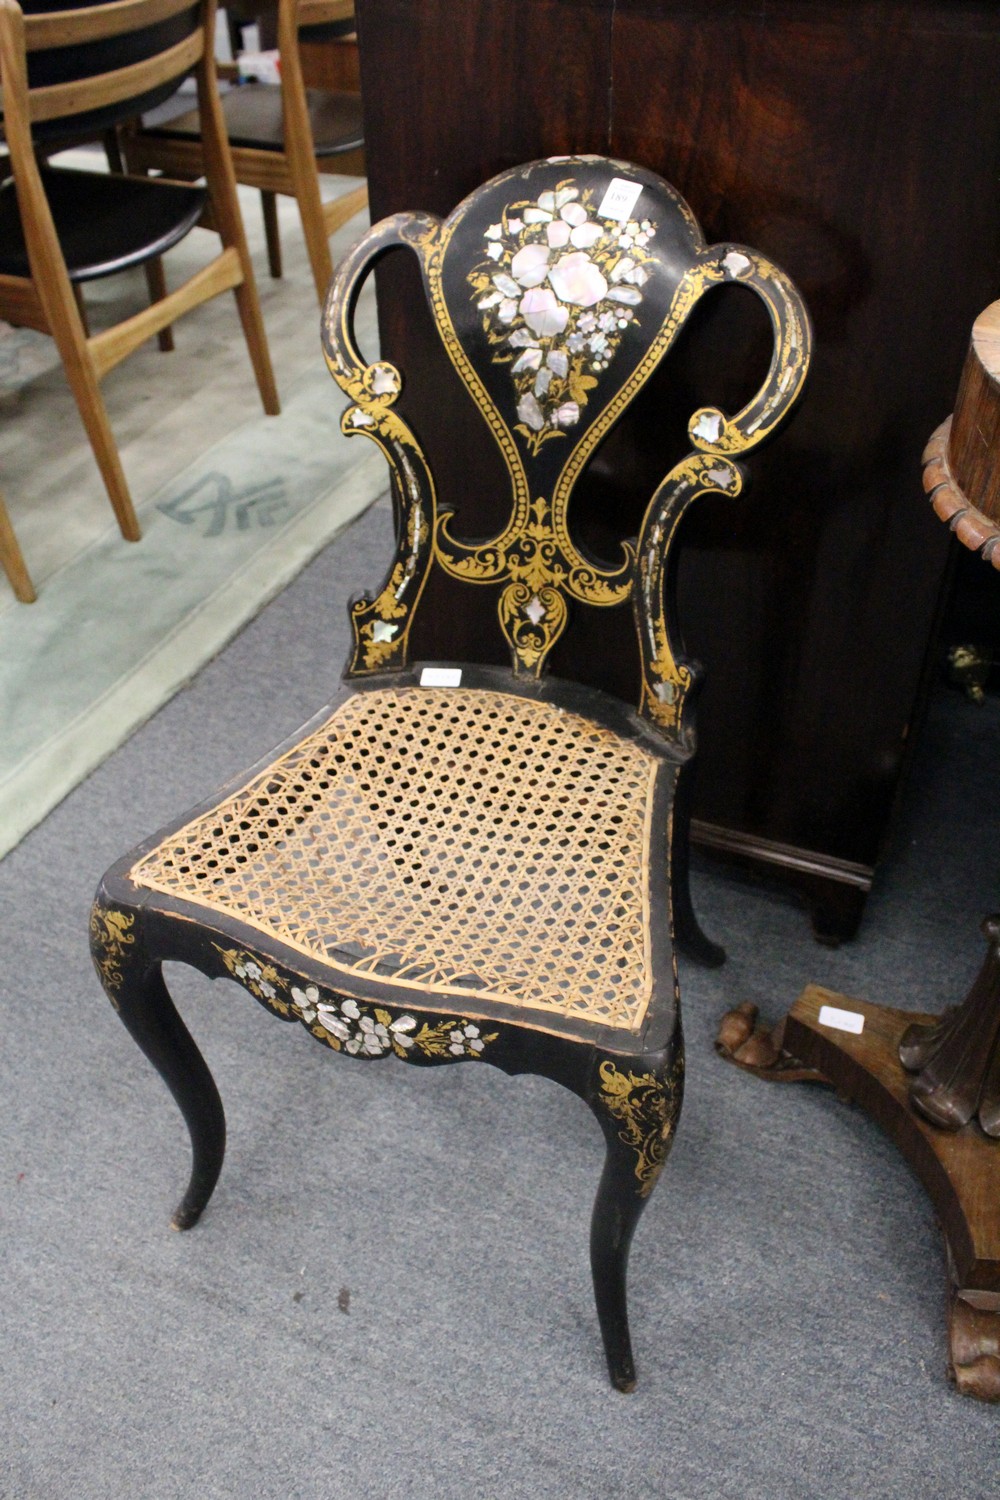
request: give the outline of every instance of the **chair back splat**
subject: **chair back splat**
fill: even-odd
[[[763,442],[797,398],[809,363],[810,330],[801,300],[785,274],[753,250],[734,244],[707,246],[693,215],[678,193],[651,172],[600,157],[543,160],[502,174],[465,199],[445,222],[423,213],[399,214],[375,226],[342,262],[324,317],[324,345],[330,372],[354,403],[342,417],[343,430],[375,439],[390,461],[401,522],[396,560],[378,596],[353,605],[354,649],[347,674],[357,676],[406,664],[409,631],[428,569],[434,562],[459,581],[499,588],[498,615],[516,675],[538,676],[568,621],[570,603],[605,608],[632,602],[643,670],[638,711],[679,746],[692,741],[685,709],[695,676],[674,641],[665,586],[667,553],[684,510],[701,493],[740,494],[744,476],[735,459]],[[737,281],[764,300],[775,336],[770,368],[759,393],[732,418],[709,406],[693,412],[688,427],[692,450],[667,474],[650,499],[638,538],[609,566],[583,554],[572,537],[567,519],[575,485],[589,458],[656,369],[700,298],[716,286]],[[378,257],[392,246],[407,246],[417,255],[438,332],[502,454],[511,489],[511,515],[503,532],[483,544],[462,541],[454,517],[438,510],[432,478],[417,440],[393,408],[401,387],[401,374],[386,361],[366,367],[353,336],[351,315],[361,283]]]
[[[575,1092],[599,1120],[607,1150],[590,1223],[594,1295],[611,1381],[622,1391],[636,1383],[625,1292],[630,1238],[665,1164],[681,1107],[684,1059],[675,947],[714,957],[691,912],[684,857],[685,773],[692,751],[692,666],[683,660],[671,620],[667,560],[683,511],[701,493],[739,494],[744,479],[735,459],[770,433],[799,393],[809,360],[809,323],[795,290],[778,269],[740,245],[706,247],[687,205],[658,177],[620,162],[580,156],[534,163],[492,180],[443,221],[413,212],[376,224],[342,266],[324,310],[324,345],[331,372],[350,398],[343,430],[370,436],[389,459],[398,511],[397,552],[379,594],[352,605],[354,642],[338,697],[297,735],[214,797],[137,848],[104,876],[93,911],[92,949],[104,986],[133,1035],[170,1086],[191,1128],[195,1166],[174,1223],[189,1228],[206,1206],[223,1162],[222,1107],[205,1064],[179,1021],[161,977],[163,959],[182,959],[215,978],[233,978],[260,1003],[335,1052],[425,1066],[483,1062],[510,1074],[536,1072]],[[638,534],[609,565],[584,554],[572,537],[567,512],[585,462],[656,368],[700,297],[729,281],[752,287],[769,311],[775,345],[765,385],[735,417],[705,406],[690,416],[690,450],[654,490]],[[501,450],[510,484],[510,519],[488,543],[463,540],[459,517],[438,511],[429,464],[397,408],[403,378],[387,360],[364,364],[351,325],[360,285],[376,259],[394,245],[416,252],[443,344]],[[409,634],[432,565],[462,585],[493,586],[513,668],[408,664]],[[630,606],[640,638],[642,679],[637,708],[544,671],[573,606]]]

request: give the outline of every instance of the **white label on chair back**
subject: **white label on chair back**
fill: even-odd
[[[613,178],[607,189],[597,212],[597,218],[613,219],[624,223],[629,219],[642,190],[642,184],[631,182],[625,179]]]
[[[823,1005],[820,1009],[818,1018],[819,1024],[838,1030],[860,1035],[864,1026],[864,1016],[859,1013],[848,1011],[827,1005]]]
[[[420,685],[430,687],[455,687],[460,686],[462,678],[462,670],[455,668],[427,667],[421,670]]]

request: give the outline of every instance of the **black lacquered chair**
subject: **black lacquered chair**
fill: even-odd
[[[662,179],[627,164],[582,156],[534,163],[496,178],[467,198],[446,221],[413,212],[377,224],[344,261],[325,307],[324,344],[330,371],[351,400],[342,428],[372,437],[389,459],[398,511],[397,552],[379,592],[352,605],[353,649],[336,700],[274,754],[114,866],[101,885],[93,911],[93,954],[105,988],[132,1034],[170,1086],[192,1130],[194,1171],[174,1224],[191,1226],[206,1206],[221,1167],[225,1126],[216,1087],[163,986],[161,962],[179,958],[212,977],[232,977],[260,1002],[337,1053],[429,1065],[466,1062],[545,1074],[583,1097],[601,1123],[608,1150],[593,1215],[591,1266],[611,1379],[623,1391],[635,1383],[624,1290],[629,1240],[666,1157],[681,1103],[683,1061],[674,939],[695,939],[674,800],[693,746],[690,706],[696,671],[680,656],[666,587],[670,546],[687,505],[704,492],[737,497],[744,478],[734,459],[769,435],[798,396],[809,361],[809,327],[800,299],[784,275],[749,248],[705,245],[689,208]],[[704,407],[690,418],[691,449],[652,494],[639,534],[612,564],[582,554],[566,520],[574,486],[588,458],[658,365],[701,296],[730,281],[752,288],[768,308],[775,342],[765,385],[735,417]],[[400,245],[417,255],[441,340],[484,417],[483,439],[500,445],[510,484],[510,521],[487,543],[461,540],[461,512],[441,512],[420,444],[395,409],[402,376],[385,360],[366,367],[353,340],[352,316],[361,282],[382,252]],[[410,629],[432,567],[464,586],[493,588],[511,669],[408,661]],[[640,646],[636,708],[545,674],[546,661],[574,606],[632,607]]]

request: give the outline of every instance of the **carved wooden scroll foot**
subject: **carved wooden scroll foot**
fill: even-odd
[[[782,1082],[812,1081],[830,1083],[818,1069],[806,1066],[784,1048],[784,1020],[770,1030],[758,1022],[758,1006],[745,1002],[724,1015],[714,1044],[720,1056],[743,1069],[769,1081]]]
[[[1000,1402],[1000,1309],[996,1307],[984,1308],[968,1302],[962,1292],[952,1287],[950,1291],[949,1314],[949,1375],[960,1393],[991,1402]]]

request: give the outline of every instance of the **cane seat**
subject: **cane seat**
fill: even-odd
[[[413,686],[351,694],[324,723],[232,795],[159,844],[131,870],[136,886],[189,898],[334,969],[347,988],[353,973],[385,978],[449,1005],[489,1001],[638,1032],[653,989],[646,916],[652,797],[657,761],[647,749],[580,715],[508,693]]]

